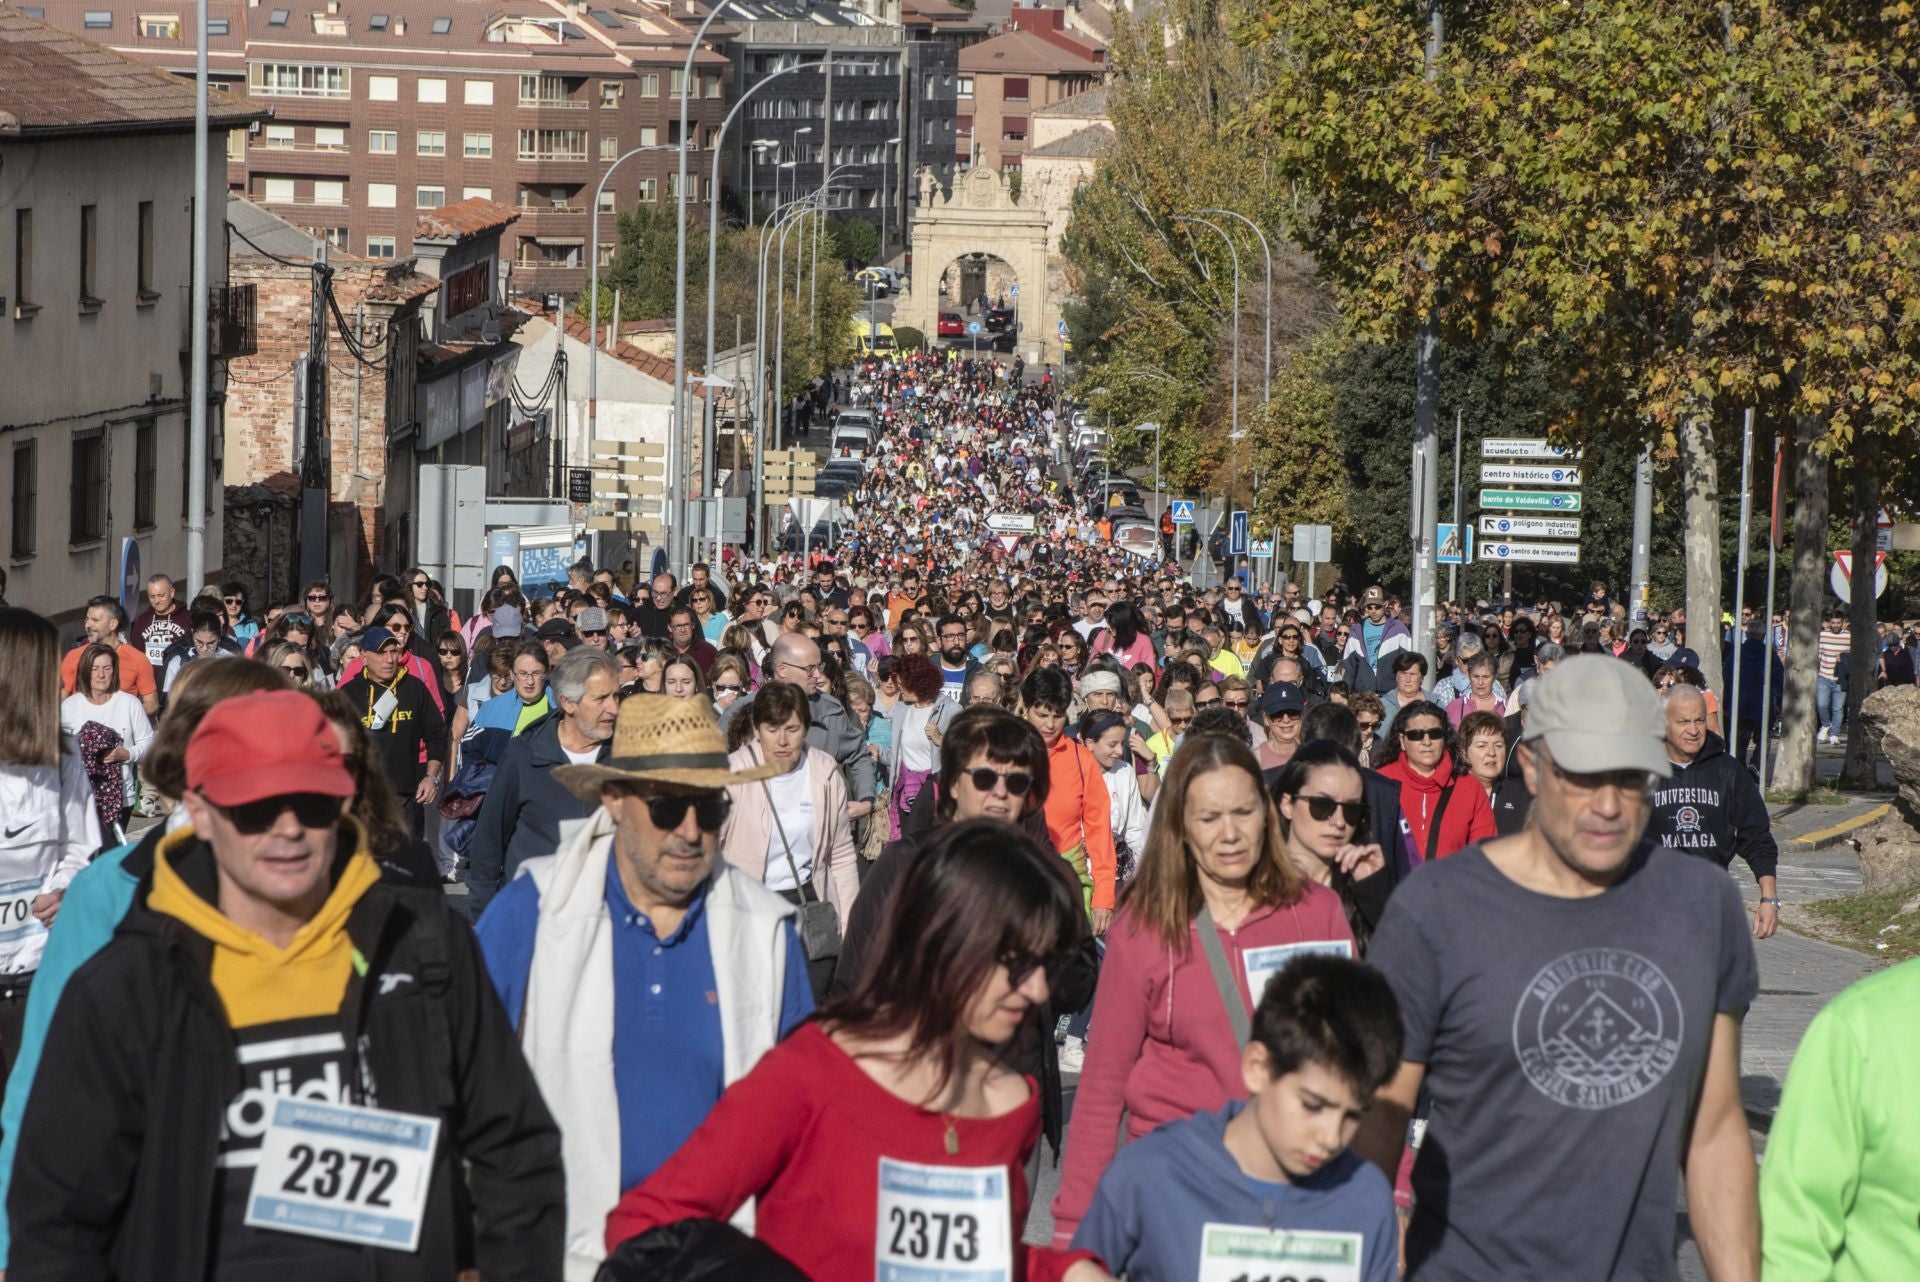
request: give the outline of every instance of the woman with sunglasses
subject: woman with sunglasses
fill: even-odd
[[[1399,708],[1382,745],[1375,770],[1402,786],[1402,813],[1408,824],[1415,852],[1423,861],[1440,858],[1495,835],[1496,826],[1486,790],[1468,776],[1460,787],[1465,771],[1459,766],[1456,741],[1444,710],[1434,702],[1418,699]]]
[[[257,655],[258,659],[283,674],[291,684],[299,688],[310,688],[314,686],[315,669],[312,660],[305,650],[289,640],[272,640],[263,645]]]
[[[1116,1148],[1123,1112],[1130,1141],[1162,1124],[1247,1097],[1234,1009],[1250,1015],[1267,980],[1302,948],[1353,952],[1353,939],[1340,900],[1331,890],[1305,879],[1286,855],[1258,762],[1245,744],[1223,735],[1190,735],[1175,753],[1151,820],[1139,868],[1110,931],[1054,1209],[1056,1246],[1070,1241]]]
[[[710,673],[709,691],[717,714],[722,714],[753,687],[747,660],[736,654],[724,651],[717,655]]]
[[[406,593],[402,599],[414,621],[416,634],[431,641],[436,640],[454,626],[450,610],[430,577],[419,567],[409,567],[400,577]]]
[[[1272,787],[1279,827],[1287,858],[1306,880],[1334,891],[1339,897],[1358,950],[1362,953],[1384,910],[1395,879],[1386,873],[1384,852],[1371,835],[1371,823],[1360,764],[1348,748],[1327,739],[1305,743],[1286,764]]]
[[[731,622],[730,615],[716,607],[713,589],[696,584],[689,591],[688,602],[695,614],[700,636],[718,648]]]
[[[441,633],[435,643],[435,658],[434,671],[445,699],[444,706],[458,708],[465,704],[470,662],[468,647],[458,631],[449,630]]]
[[[728,1091],[698,1131],[653,1176],[624,1196],[607,1220],[609,1249],[652,1228],[690,1218],[725,1220],[755,1198],[755,1235],[809,1277],[864,1282],[900,1276],[990,1276],[1029,1282],[1107,1282],[1110,1276],[1091,1255],[1020,1245],[1031,1192],[1025,1170],[1041,1128],[1040,1084],[1009,1064],[1010,1052],[1050,1010],[1050,961],[1074,947],[1083,932],[1072,889],[1030,839],[1004,823],[973,821],[951,825],[930,839],[901,876],[873,958],[850,993],[792,1034]],[[938,1231],[916,1189],[938,1188],[947,1232]]]
[[[260,633],[261,625],[248,611],[247,589],[244,583],[233,580],[221,584],[219,590],[224,612],[227,634],[239,645],[244,646]]]

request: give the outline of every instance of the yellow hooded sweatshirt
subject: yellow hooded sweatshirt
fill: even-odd
[[[287,948],[279,949],[259,935],[234,924],[188,885],[170,862],[196,835],[186,828],[167,837],[156,852],[154,886],[147,903],[155,911],[172,916],[214,944],[211,981],[222,1000],[232,1027],[236,1029],[337,1013],[352,970],[366,966],[345,931],[352,908],[380,876],[378,867],[363,845],[357,825],[343,819],[341,834],[355,846],[328,898],[313,919],[302,925]]]

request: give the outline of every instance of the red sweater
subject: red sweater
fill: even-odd
[[[1111,926],[1096,994],[1084,1067],[1075,1097],[1059,1192],[1054,1203],[1055,1245],[1070,1242],[1113,1155],[1122,1111],[1126,1111],[1128,1140],[1137,1139],[1165,1123],[1223,1107],[1228,1101],[1248,1098],[1241,1071],[1241,1052],[1196,929],[1190,926],[1185,954],[1179,954],[1124,907]],[[1256,910],[1236,930],[1220,932],[1227,962],[1244,1002],[1253,1005],[1245,963],[1248,949],[1316,941],[1353,941],[1338,895],[1311,882],[1297,904]]]
[[[1040,1128],[1037,1086],[1023,1106],[995,1119],[954,1119],[959,1153],[946,1153],[947,1118],[899,1099],[877,1084],[815,1024],[806,1024],[760,1060],[750,1073],[727,1090],[705,1122],[656,1174],[623,1196],[608,1218],[607,1248],[658,1226],[689,1218],[728,1219],[749,1199],[757,1198],[755,1235],[812,1278],[837,1282],[874,1282],[880,1159],[954,1168],[998,1167],[1006,1170],[1014,1276],[1033,1282],[1055,1282],[1077,1261],[1097,1256],[1020,1246],[1029,1200],[1024,1168]]]
[[[1403,813],[1410,828],[1415,851],[1422,860],[1428,858],[1430,830],[1442,791],[1456,780],[1450,756],[1443,755],[1433,775],[1423,776],[1411,769],[1404,754],[1378,770],[1380,774],[1401,784]],[[1496,835],[1495,821],[1485,788],[1470,776],[1461,776],[1442,817],[1438,841],[1434,846],[1434,858],[1448,856],[1474,843],[1490,839]]]

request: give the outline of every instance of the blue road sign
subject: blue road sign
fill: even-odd
[[[1472,563],[1474,532],[1473,526],[1450,523],[1440,523],[1437,527],[1437,546],[1436,563],[1444,565],[1463,565]]]
[[[1057,332],[1060,337],[1064,339],[1068,336],[1068,325],[1063,319],[1057,323]]]
[[[1009,298],[1016,299],[1019,297],[1019,285],[1015,283],[1009,286]]]
[[[1250,517],[1248,511],[1238,510],[1230,513],[1229,542],[1229,555],[1236,556],[1247,555],[1250,541]]]
[[[976,335],[980,333],[983,328],[978,320],[967,322],[967,332],[971,335]]]
[[[1176,499],[1170,501],[1169,507],[1173,523],[1177,525],[1195,525],[1195,505],[1194,500]]]

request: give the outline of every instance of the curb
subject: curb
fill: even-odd
[[[1827,828],[1791,839],[1791,844],[1810,847],[1815,850],[1822,850],[1841,844],[1855,831],[1886,816],[1892,809],[1891,803],[1883,803],[1862,814]]]

